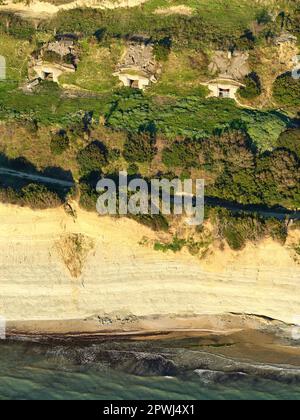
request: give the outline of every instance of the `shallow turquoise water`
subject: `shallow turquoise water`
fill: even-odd
[[[123,344],[117,347],[121,355],[117,354],[114,346],[111,352],[106,343],[105,349],[109,354],[108,358],[102,355],[97,361],[92,359],[90,349],[84,352],[84,358],[79,360],[77,356],[69,355],[69,348],[23,343],[0,344],[0,399],[150,399],[194,399],[198,400],[217,399],[300,399],[300,382],[290,379],[284,382],[248,375],[243,375],[231,378],[225,375],[221,379],[202,372],[195,373],[195,369],[189,367],[185,360],[185,349],[180,349],[180,358],[183,362],[184,368],[172,376],[166,376],[163,367],[162,372],[155,375],[148,375],[152,363],[141,364],[141,360],[146,357],[149,362],[150,344],[147,348],[147,356],[144,347],[138,355],[135,348],[133,360],[128,356],[124,365],[124,355],[131,344]],[[121,365],[119,359],[123,359]],[[113,363],[111,356],[113,353]]]

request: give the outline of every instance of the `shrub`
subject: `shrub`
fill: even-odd
[[[108,161],[107,159],[108,153],[106,148],[103,143],[96,141],[87,146],[87,147],[79,151],[77,156],[77,160],[80,170],[81,176],[85,176],[94,171],[101,171],[103,166],[107,165]]]
[[[36,209],[43,209],[59,207],[62,203],[62,201],[58,195],[58,194],[50,190],[46,186],[39,184],[32,183],[25,186],[20,190],[18,191],[12,188],[0,188],[0,201],[5,203],[16,204],[22,206],[27,206]]]
[[[198,167],[200,162],[201,148],[200,141],[191,140],[187,139],[188,140],[175,142],[172,146],[163,150],[162,159],[163,163],[169,168],[176,167],[185,168]]]
[[[69,147],[70,143],[66,131],[62,130],[60,130],[52,136],[50,147],[51,153],[54,155],[60,155],[66,151]]]
[[[111,162],[112,163],[117,161],[121,156],[121,151],[119,149],[113,148],[115,149],[110,149],[108,152],[108,158],[109,162]]]
[[[96,191],[97,190],[87,183],[82,182],[79,186],[80,196],[79,203],[82,208],[88,211],[96,211],[96,206],[97,200],[99,196]]]
[[[30,184],[22,188],[21,193],[21,200],[23,204],[33,208],[39,209],[54,208],[60,206],[62,202],[58,195],[54,192],[49,190],[48,188],[43,185],[37,184]]]
[[[282,105],[295,106],[300,106],[300,79],[293,78],[291,73],[287,73],[279,77],[278,77],[274,83],[273,90],[273,95],[277,102]]]
[[[277,146],[280,148],[283,148],[288,150],[296,154],[299,160],[300,160],[300,128],[296,128],[298,129],[290,129],[286,131],[281,134],[278,140]]]
[[[66,55],[63,58],[63,62],[67,64],[74,65],[75,61],[75,56],[72,54],[70,53]]]
[[[155,137],[151,134],[147,132],[140,132],[138,133],[129,134],[125,143],[123,155],[125,159],[129,162],[138,162],[142,163],[147,162],[151,162],[153,159],[156,153],[155,141]]]
[[[258,13],[256,17],[257,23],[263,25],[265,25],[271,22],[272,22],[272,18],[269,13],[268,10],[264,9]]]
[[[129,215],[128,217],[132,219],[133,219],[139,223],[148,227],[155,231],[162,231],[167,232],[169,228],[169,224],[166,218],[162,214],[156,215],[145,215],[142,214],[138,215]]]
[[[133,163],[129,165],[127,170],[128,174],[128,175],[133,176],[138,174],[139,172],[139,168],[137,164]]]
[[[157,242],[154,244],[154,248],[156,251],[160,251],[164,252],[171,251],[175,253],[176,253],[182,250],[182,248],[186,245],[186,241],[184,239],[180,239],[176,236],[172,239],[174,240],[170,243],[163,243]]]
[[[60,55],[54,51],[48,51],[48,50],[43,53],[43,59],[46,61],[53,63],[59,63],[63,60],[62,59],[61,55]]]
[[[242,98],[249,99],[253,99],[257,97],[262,94],[261,82],[259,76],[255,73],[254,72],[248,75],[247,75],[244,81],[245,87],[240,88],[239,93]]]
[[[273,239],[277,241],[281,244],[284,245],[286,242],[288,235],[288,231],[286,223],[275,219],[270,219],[266,220],[266,228],[267,232],[272,238]]]
[[[266,219],[256,214],[238,213],[234,214],[227,210],[219,208],[213,208],[215,209],[210,209],[209,214],[211,220],[216,227],[219,235],[221,239],[225,239],[230,248],[237,251],[243,249],[248,241],[256,243],[265,237],[269,236],[283,244],[285,243],[288,235],[287,228],[285,221],[281,221],[276,219]]]
[[[161,40],[154,45],[154,51],[153,49],[154,55],[157,61],[163,61],[163,62],[167,61],[170,53],[171,49],[172,42],[171,42],[170,38],[165,38]]]
[[[300,204],[300,171],[299,162],[293,153],[286,150],[277,149],[272,152],[264,154],[257,162],[256,177],[257,177],[258,193],[262,196],[264,204],[273,205],[280,204],[288,208],[297,208]]]

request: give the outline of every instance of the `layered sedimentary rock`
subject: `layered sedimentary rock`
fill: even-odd
[[[130,220],[102,218],[78,210],[77,220],[65,213],[63,209],[39,211],[0,205],[0,315],[9,320],[49,320],[82,318],[118,311],[139,316],[174,314],[196,314],[245,313],[265,316],[291,323],[300,315],[300,294],[298,289],[300,281],[300,267],[294,260],[289,246],[283,247],[269,239],[258,245],[250,245],[240,253],[218,250],[204,262],[187,254],[160,253],[141,244],[144,237],[155,239],[154,233]],[[73,258],[80,259],[72,264]]]

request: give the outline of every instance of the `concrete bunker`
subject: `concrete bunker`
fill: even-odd
[[[210,81],[204,84],[209,88],[210,93],[207,97],[214,97],[222,99],[232,99],[236,100],[237,91],[242,87],[246,86],[245,85],[235,80],[228,78],[223,78],[217,78]]]
[[[242,81],[251,71],[248,63],[249,55],[247,52],[233,51],[217,51],[213,54],[209,69],[210,73],[216,76],[215,78],[203,84],[208,87],[210,92],[208,97],[214,97],[222,99],[232,99],[237,100],[237,92],[240,88],[245,86]]]
[[[143,90],[152,83],[157,83],[157,78],[161,71],[160,66],[155,59],[153,51],[153,44],[142,42],[131,42],[128,46],[113,76],[117,76],[124,86]]]
[[[59,77],[65,73],[75,73],[78,62],[78,47],[75,43],[76,39],[70,36],[59,36],[54,41],[44,44],[32,57],[31,67],[32,71],[32,77],[36,79],[51,81],[59,84]]]
[[[64,73],[71,73],[75,72],[75,68],[71,65],[52,63],[46,63],[42,61],[37,61],[33,68],[33,69],[38,78],[42,80],[52,81],[56,83],[60,82],[59,81],[59,77]]]

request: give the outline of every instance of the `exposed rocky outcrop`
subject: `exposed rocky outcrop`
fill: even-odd
[[[140,89],[143,89],[151,83],[155,83],[160,72],[160,67],[155,58],[153,52],[153,45],[148,43],[130,43],[127,47],[126,51],[122,59],[118,65],[114,75],[119,77],[120,81],[127,87],[136,87]]]
[[[251,70],[248,62],[249,58],[249,53],[245,52],[236,51],[232,52],[228,51],[216,51],[213,55],[211,62],[209,66],[209,70],[212,74],[221,78],[227,78],[237,80],[242,80],[245,76],[249,74]]]

